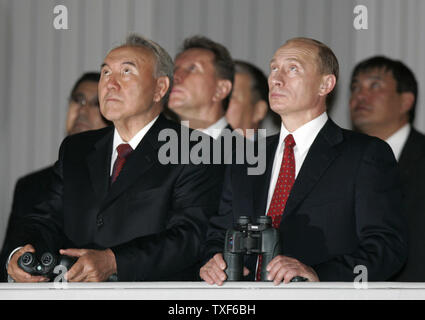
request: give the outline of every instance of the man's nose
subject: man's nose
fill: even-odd
[[[111,75],[111,77],[110,75],[107,81],[107,88],[109,89],[113,89],[117,90],[119,87],[119,83],[115,77],[116,76]]]
[[[351,98],[359,102],[364,102],[367,98],[368,94],[367,89],[363,87],[358,87],[354,93],[352,93]]]
[[[77,113],[78,111],[78,114],[84,114],[88,113],[88,111],[89,107],[90,107],[88,102],[87,102],[83,104],[80,104],[80,108],[79,106]]]
[[[175,74],[174,72],[173,80],[174,84],[179,84],[181,82],[181,78],[177,72]]]
[[[285,85],[285,81],[283,77],[280,75],[271,75],[269,78],[269,85],[270,87],[274,86],[283,87]]]
[[[182,83],[183,79],[184,79],[184,75],[182,70],[180,69],[178,69],[174,71],[174,73],[173,80],[174,84],[178,84]]]

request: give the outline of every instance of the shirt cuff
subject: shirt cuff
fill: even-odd
[[[6,264],[5,268],[6,266],[6,271],[7,273],[8,266],[12,256],[13,256],[14,252],[15,253],[23,247],[21,246],[22,247],[18,247],[12,251],[7,260]],[[8,273],[8,282],[15,282],[15,281]]]

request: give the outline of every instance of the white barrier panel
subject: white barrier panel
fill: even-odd
[[[204,282],[124,282],[106,283],[38,283],[34,284],[18,283],[0,283],[0,300],[90,300],[207,300],[349,300],[425,300],[425,283],[411,283],[373,282],[367,283],[367,288],[355,288],[354,283],[329,282],[309,283],[299,283],[281,284],[276,287],[273,283],[241,282],[229,282],[220,287],[208,285]]]

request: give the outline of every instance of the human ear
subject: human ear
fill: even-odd
[[[319,90],[319,95],[321,96],[325,96],[329,94],[334,88],[336,84],[336,79],[335,75],[331,74],[326,75],[322,76],[322,79]]]
[[[213,97],[213,101],[215,102],[223,100],[228,96],[231,91],[232,87],[232,84],[230,80],[224,79],[219,79],[218,82],[216,89],[216,91]]]
[[[404,113],[402,114],[409,112],[413,106],[414,100],[415,98],[413,93],[411,92],[403,92],[401,95],[402,102],[401,105],[401,113]]]
[[[162,76],[158,78],[157,79],[154,95],[154,99],[153,97],[154,102],[158,102],[164,97],[168,90],[170,85],[170,81],[168,77],[166,76]]]

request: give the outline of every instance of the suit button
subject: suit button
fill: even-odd
[[[102,215],[98,215],[97,218],[96,223],[97,227],[99,227],[103,226],[104,222],[103,217]]]

